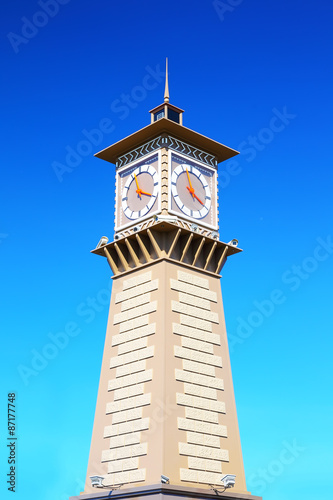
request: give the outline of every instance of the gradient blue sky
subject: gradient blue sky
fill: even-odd
[[[149,79],[151,90],[138,90],[151,70],[163,69],[165,56],[169,57],[171,102],[185,109],[184,125],[244,153],[220,167],[220,224],[222,241],[238,238],[244,253],[230,259],[223,271],[222,284],[240,429],[248,489],[268,500],[331,498],[332,428],[332,275],[333,265],[331,124],[332,120],[332,2],[226,0],[218,12],[212,1],[127,2],[62,0],[55,16],[40,15],[42,2],[14,0],[0,5],[2,73],[1,86],[2,133],[2,160],[0,237],[1,269],[1,396],[0,497],[13,498],[5,483],[7,471],[6,426],[7,392],[17,392],[17,500],[62,500],[81,491],[86,472],[108,310],[105,290],[110,288],[110,271],[105,260],[89,253],[102,235],[113,236],[114,166],[93,157],[93,153],[113,143],[149,123],[148,110],[162,102],[163,82]],[[67,329],[76,333],[63,349],[48,348],[49,359],[28,375],[22,377],[22,367],[33,369],[33,358],[53,343],[52,336]],[[54,170],[55,162],[65,165],[68,150],[82,153],[59,179]],[[108,119],[108,127],[83,151],[84,132],[97,128]],[[119,111],[119,101],[127,94],[135,96],[127,110]],[[31,20],[40,27],[27,27]],[[92,311],[91,299],[99,310]]]

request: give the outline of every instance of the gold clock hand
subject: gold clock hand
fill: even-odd
[[[193,198],[194,192],[191,182],[189,174],[187,167],[186,166],[186,170],[189,184],[190,188],[188,188]]]
[[[140,198],[141,200],[141,191],[139,187],[138,181],[135,172],[134,175],[135,180],[137,188],[137,190],[136,191]]]
[[[189,191],[192,196],[192,198],[195,196],[194,193],[195,192],[193,188],[191,188],[188,186],[185,187],[189,190]]]

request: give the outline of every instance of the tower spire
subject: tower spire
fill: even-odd
[[[169,102],[169,95],[168,78],[168,58],[166,58],[166,71],[165,84],[164,101],[165,103]]]

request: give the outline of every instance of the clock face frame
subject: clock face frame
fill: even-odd
[[[133,162],[118,170],[116,176],[116,212],[115,229],[120,230],[160,212],[160,167],[161,163],[160,156],[160,151]]]
[[[217,220],[217,172],[214,168],[179,153],[174,153],[169,150],[169,212],[214,230],[218,229]]]
[[[205,217],[209,212],[211,205],[211,193],[206,179],[199,170],[191,165],[184,164],[180,164],[173,170],[171,178],[171,190],[173,198],[177,205],[184,214],[192,218],[201,219]],[[187,187],[188,193],[185,191],[184,196],[179,194],[180,189],[184,190],[184,187],[180,188],[178,183],[184,184],[185,179],[185,190]],[[194,189],[193,185],[196,185],[196,189],[192,195],[190,189]],[[201,193],[196,194],[200,189]]]

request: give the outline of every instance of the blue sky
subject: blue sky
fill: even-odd
[[[230,259],[223,271],[222,286],[246,476],[249,490],[270,500],[329,498],[332,455],[332,385],[331,362],[332,340],[332,277],[333,263],[331,135],[332,99],[332,3],[327,2],[225,0],[217,5],[210,1],[124,2],[61,0],[46,2],[13,0],[1,6],[0,43],[3,69],[1,83],[2,137],[2,178],[0,186],[1,324],[2,340],[0,425],[6,437],[7,392],[17,392],[17,500],[61,500],[80,492],[86,471],[107,318],[111,280],[107,261],[89,253],[103,234],[113,237],[114,166],[93,157],[94,153],[150,123],[148,111],[162,101],[164,57],[169,56],[171,102],[185,109],[184,125],[242,152],[241,156],[220,165],[220,231],[223,242],[237,237],[244,252]],[[0,453],[1,473],[0,498],[12,498],[6,484],[8,450],[2,438]],[[61,347],[55,347],[54,335],[67,331]],[[310,477],[321,477],[314,489]]]

